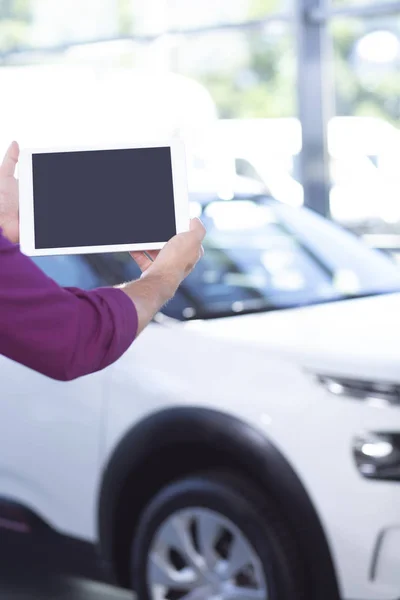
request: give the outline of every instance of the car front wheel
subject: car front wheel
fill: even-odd
[[[133,586],[140,600],[300,600],[306,597],[301,561],[294,539],[274,506],[252,483],[241,477],[218,473],[184,478],[167,486],[156,495],[144,510],[132,544],[132,572]]]

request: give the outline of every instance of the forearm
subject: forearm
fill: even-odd
[[[137,335],[143,330],[166,303],[175,293],[177,286],[163,278],[162,274],[158,273],[146,273],[138,280],[124,285],[119,288],[125,292],[135,305],[138,318],[138,328]]]
[[[161,273],[144,273],[141,278],[121,286],[121,288],[133,302],[135,306],[139,322],[137,335],[143,331],[154,317],[175,293],[178,285],[166,280]]]

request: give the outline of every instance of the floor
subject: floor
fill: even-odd
[[[39,577],[34,575],[28,577],[23,573],[24,581],[21,580],[22,571],[12,575],[9,573],[3,574],[3,564],[0,569],[0,597],[9,600],[56,600],[132,600],[131,595],[113,588],[88,581],[77,580],[58,577],[48,578]]]
[[[74,578],[61,575],[54,571],[49,571],[49,569],[30,553],[18,553],[8,546],[2,545],[0,539],[0,598],[6,600],[128,600],[132,600],[131,594],[112,587],[88,580]]]

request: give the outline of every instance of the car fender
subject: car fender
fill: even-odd
[[[152,414],[132,427],[125,435],[115,449],[104,470],[98,504],[98,530],[101,553],[107,564],[112,564],[115,540],[116,514],[125,484],[155,452],[161,457],[164,450],[172,445],[188,446],[192,444],[203,445],[214,450],[228,452],[235,464],[240,465],[276,502],[295,534],[309,574],[312,579],[311,586],[315,600],[339,600],[338,584],[330,551],[319,517],[304,486],[288,461],[267,437],[254,427],[231,415],[204,407],[172,407]]]

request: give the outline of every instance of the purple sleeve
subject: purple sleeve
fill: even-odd
[[[46,275],[27,257],[20,252],[18,247],[10,243],[2,236],[0,230],[0,354],[25,365],[54,379],[69,380],[100,370],[118,359],[132,343],[137,332],[138,320],[134,304],[123,291],[113,288],[102,288],[88,292],[73,288],[62,288]]]

